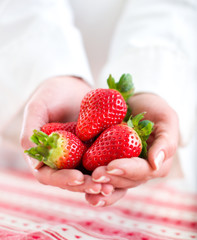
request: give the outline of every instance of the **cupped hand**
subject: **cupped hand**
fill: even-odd
[[[107,166],[103,166],[96,168],[92,174],[93,181],[97,183],[109,183],[113,185],[115,189],[122,189],[133,188],[154,178],[158,178],[166,176],[170,170],[172,164],[173,158],[177,148],[179,140],[179,125],[176,112],[167,104],[167,102],[160,97],[156,95],[148,93],[141,93],[130,98],[129,104],[132,109],[132,113],[134,116],[142,112],[146,112],[145,118],[154,122],[154,130],[149,139],[148,144],[148,156],[147,160],[140,158],[117,159],[110,162]],[[113,194],[104,199],[108,203],[112,202],[113,203],[116,201],[117,195],[115,194],[116,190]],[[91,202],[97,202],[101,195],[88,197]]]
[[[84,96],[91,88],[81,79],[73,77],[55,77],[47,80],[40,85],[34,93],[28,102],[25,109],[23,124],[21,135],[21,143],[23,150],[28,149],[34,145],[29,139],[32,134],[34,129],[40,130],[41,126],[49,122],[59,122],[76,121],[78,116],[81,101]],[[38,161],[30,157],[26,154],[24,154],[24,158],[28,163],[32,172],[38,181],[44,184],[55,186],[72,191],[85,192],[97,194],[102,190],[102,184],[92,182],[91,176],[85,175],[80,171],[75,169],[68,169],[56,170],[52,169]],[[112,191],[112,187],[104,187],[103,185],[104,192]]]

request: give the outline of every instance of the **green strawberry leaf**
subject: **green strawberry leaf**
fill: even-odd
[[[116,83],[116,88],[122,95],[126,102],[127,102],[129,98],[133,95],[134,91],[134,87],[132,79],[132,76],[129,74],[123,74],[120,78],[119,82]]]
[[[30,138],[31,141],[37,145],[42,144],[46,145],[44,144],[46,144],[48,135],[41,131],[40,132],[36,130],[34,130],[33,133],[34,133]]]
[[[137,133],[141,140],[142,144],[142,151],[140,155],[140,157],[144,158],[145,160],[147,157],[147,141],[149,137],[152,132],[154,127],[154,123],[148,120],[141,120],[144,118],[145,112],[144,112],[132,117],[131,116],[127,122],[128,126],[132,127]]]
[[[107,82],[109,89],[116,89],[116,85],[115,80],[112,76],[111,74],[110,74],[107,80]]]
[[[142,150],[139,157],[145,159],[147,159],[147,145],[146,141],[142,141]]]
[[[125,118],[124,117],[124,122],[128,122],[131,116],[132,111],[129,105],[127,103],[127,112]]]
[[[127,102],[130,97],[134,94],[134,87],[132,79],[132,76],[129,74],[123,74],[120,78],[118,82],[116,83],[114,78],[110,75],[109,76],[107,80],[108,85],[109,89],[114,89],[120,92],[126,102]]]
[[[24,153],[28,154],[31,157],[43,162],[47,165],[52,168],[56,168],[55,164],[51,161],[49,160],[50,150],[52,149],[56,149],[57,147],[57,142],[60,136],[56,133],[53,133],[48,136],[48,135],[41,131],[34,130],[33,133],[33,134],[30,139],[31,141],[37,145],[38,146],[36,146],[24,151]]]
[[[141,113],[131,118],[132,122],[135,128],[136,127],[137,127],[139,123],[139,121],[140,121],[144,118],[145,112]]]
[[[143,139],[146,140],[148,139],[150,135],[153,130],[153,126],[154,126],[153,122],[152,122],[148,120],[144,120],[138,123],[140,124],[138,125],[141,132],[141,135],[143,135]]]

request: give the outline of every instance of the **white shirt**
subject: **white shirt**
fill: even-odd
[[[73,0],[69,1],[61,0],[22,0],[18,1],[10,0],[1,0],[0,5],[0,112],[0,134],[4,132],[9,122],[17,116],[19,109],[22,109],[29,96],[42,81],[48,78],[59,75],[73,75],[82,77],[91,84],[95,83],[95,87],[106,87],[106,79],[110,73],[118,79],[122,73],[131,73],[134,81],[136,92],[141,91],[155,92],[163,97],[179,114],[182,144],[190,143],[197,122],[196,118],[197,46],[197,0],[176,0],[172,1],[160,0]],[[185,174],[190,176],[195,164],[195,159],[193,152],[187,164],[185,158],[181,160]]]

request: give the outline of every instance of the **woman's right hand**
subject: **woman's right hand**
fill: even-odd
[[[29,149],[34,144],[30,141],[30,137],[32,134],[34,129],[40,130],[43,125],[49,122],[59,122],[76,121],[77,119],[80,107],[81,101],[84,96],[91,88],[81,79],[73,77],[64,76],[60,77],[52,78],[45,81],[40,85],[31,97],[28,102],[25,109],[21,137],[21,143],[23,150]],[[74,169],[67,169],[55,170],[32,158],[25,154],[23,156],[29,165],[33,174],[39,182],[43,184],[55,186],[72,191],[83,192],[90,194],[99,194],[101,191],[107,194],[113,190],[113,187],[109,184],[102,185],[99,183],[94,183],[89,175],[84,175],[81,171]]]

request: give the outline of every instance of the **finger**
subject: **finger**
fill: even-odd
[[[101,189],[101,184],[93,182],[90,176],[86,175],[83,175],[80,171],[73,169],[66,169],[56,170],[52,169],[47,166],[44,166],[38,170],[34,170],[34,175],[40,183],[57,187],[69,190],[75,192],[87,192],[92,194],[96,194],[100,193]]]
[[[96,195],[86,194],[85,197],[88,202],[91,206],[97,207],[101,207],[108,206],[113,204],[119,200],[125,195],[127,190],[125,189],[117,189],[111,194],[113,195],[108,196],[104,196],[101,194]]]
[[[170,114],[170,116],[164,116],[162,120],[158,121],[155,125],[155,127],[154,134],[155,138],[148,152],[148,160],[154,170],[158,170],[162,165],[162,162],[172,157],[175,153],[177,148],[178,142],[178,121],[174,114]]]
[[[84,176],[80,171],[76,170],[67,169],[55,170],[47,166],[44,166],[37,170],[34,170],[33,173],[36,178],[39,182],[43,184],[50,185],[61,188],[76,191],[80,191],[84,192],[84,184],[85,180]]]
[[[25,150],[26,150],[34,146],[34,145],[30,140],[31,135],[33,134],[33,130],[35,129],[39,130],[41,126],[48,122],[48,116],[46,108],[44,106],[46,105],[41,102],[41,101],[37,103],[32,100],[26,107],[24,113],[24,119],[21,134],[20,138],[21,140],[21,145],[24,151]],[[32,169],[38,169],[44,164],[37,160],[30,157],[26,154],[24,154],[24,157],[27,162]]]
[[[85,181],[84,186],[83,184],[84,189],[84,193],[85,192],[89,194],[99,194],[101,191],[102,187],[100,183],[96,183],[92,181],[92,179],[89,175],[85,175],[84,179]]]
[[[106,169],[106,172],[110,175],[114,176],[118,176],[123,177],[132,181],[145,181],[149,180],[150,176],[152,176],[153,172],[154,172],[150,166],[150,164],[145,159],[134,157],[136,158],[132,158],[118,159],[113,161],[109,163]]]
[[[109,196],[114,192],[114,188],[112,184],[109,184],[106,183],[102,184],[101,190],[101,194],[104,196]]]
[[[115,160],[109,163],[106,169],[107,177],[112,176],[121,177],[129,179],[132,185],[132,181],[133,183],[133,188],[135,184],[138,185],[144,183],[149,180],[154,178],[163,177],[167,175],[171,168],[173,157],[167,159],[163,162],[161,167],[157,170],[153,170],[148,161],[144,159],[140,158],[122,159]],[[112,181],[109,182],[112,183]],[[120,183],[120,178],[119,181]]]
[[[92,178],[94,182],[101,183],[105,183],[107,178],[109,184],[111,184],[114,188],[130,188],[135,187],[145,182],[147,180],[145,179],[135,179],[133,176],[132,180],[129,175],[128,176],[122,167],[121,169],[119,163],[117,168],[117,166],[116,165],[111,174],[110,170],[108,174],[108,166],[102,167],[100,167],[94,170],[94,171],[92,174]],[[118,160],[113,160],[116,161],[120,161]],[[147,179],[147,176],[146,177]]]
[[[154,140],[151,145],[148,152],[148,159],[151,165],[154,170],[158,170],[159,166],[161,166],[163,161],[167,159],[172,157],[176,150],[178,144],[179,138],[179,123],[177,115],[175,111],[169,106],[165,100],[158,96],[154,94],[146,93],[141,93],[143,94],[138,94],[133,97],[129,99],[129,104],[132,109],[132,113],[135,115],[141,112],[147,112],[145,118],[150,120],[154,122]],[[146,101],[143,100],[146,99]]]

